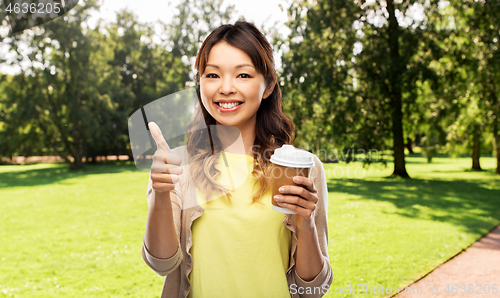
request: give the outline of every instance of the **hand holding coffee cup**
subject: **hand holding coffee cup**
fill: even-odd
[[[312,153],[305,151],[296,149],[291,145],[284,145],[278,149],[277,148],[271,158],[272,166],[271,173],[272,207],[275,211],[291,214],[297,214],[302,217],[309,218],[315,209],[318,198],[316,195],[317,191],[312,180],[310,178],[311,171],[315,163]]]

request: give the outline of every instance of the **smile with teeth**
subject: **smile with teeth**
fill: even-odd
[[[217,104],[223,108],[228,109],[232,108],[243,103],[239,102],[229,103],[224,103],[220,102],[218,103]]]

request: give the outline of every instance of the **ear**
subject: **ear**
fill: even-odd
[[[263,95],[263,99],[265,99],[269,97],[272,93],[274,89],[275,85],[275,82],[274,84],[270,84],[266,89]]]

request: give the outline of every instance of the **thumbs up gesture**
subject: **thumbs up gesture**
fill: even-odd
[[[170,152],[170,149],[162,134],[160,129],[155,122],[150,122],[148,126],[157,145],[157,149],[153,157],[153,163],[151,167],[152,188],[157,192],[169,192],[175,189],[175,183],[179,182],[179,176],[182,174],[183,170],[180,166],[182,159],[177,155]]]

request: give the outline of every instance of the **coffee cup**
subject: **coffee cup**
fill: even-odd
[[[285,185],[300,185],[293,182],[293,176],[301,176],[309,178],[311,171],[315,164],[313,154],[303,150],[299,150],[290,145],[284,145],[280,148],[276,149],[270,159],[272,163],[270,172],[271,178],[272,208],[276,211],[289,214],[295,214],[297,213],[286,208],[280,207],[274,199],[274,195],[280,195],[279,188]]]

